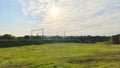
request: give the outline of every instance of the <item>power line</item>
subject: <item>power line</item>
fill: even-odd
[[[31,37],[33,34],[33,32],[38,31],[42,31],[42,36],[44,36],[44,29],[43,28],[39,29],[31,30]]]

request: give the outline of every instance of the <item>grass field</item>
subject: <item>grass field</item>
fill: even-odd
[[[97,44],[88,44],[70,43],[53,43],[55,44],[50,44],[36,45],[26,46],[16,47],[4,48],[0,48],[0,68],[120,68],[120,45],[112,45],[99,43]]]

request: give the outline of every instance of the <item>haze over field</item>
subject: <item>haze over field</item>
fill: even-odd
[[[0,3],[0,29],[1,33],[0,34],[11,33],[11,34],[19,36],[22,35],[30,34],[30,30],[34,29],[43,28],[45,29],[45,34],[48,35],[56,35],[56,34],[58,31],[61,36],[62,34],[65,30],[68,36],[70,34],[75,35],[111,35],[119,33],[120,25],[120,0],[80,0],[8,0],[10,1],[5,0],[1,0]]]

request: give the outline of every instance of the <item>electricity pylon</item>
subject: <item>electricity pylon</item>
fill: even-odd
[[[42,31],[42,38],[44,35],[44,29],[42,28],[43,29],[39,29],[31,30],[31,37],[33,34],[33,32],[38,31]]]

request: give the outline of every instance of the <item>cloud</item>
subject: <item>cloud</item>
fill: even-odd
[[[24,15],[29,15],[40,20],[40,26],[41,26],[45,29],[46,35],[52,35],[57,33],[55,32],[61,32],[65,31],[68,32],[68,35],[72,35],[71,34],[75,35],[75,33],[79,35],[89,35],[87,34],[96,35],[108,35],[116,33],[119,33],[120,23],[120,1],[118,0],[89,0],[91,1],[85,0],[19,0],[20,4],[21,3]],[[48,9],[53,5],[55,5],[59,7],[60,9],[60,14],[54,19],[49,16],[48,11]],[[42,19],[39,19],[40,18]]]

